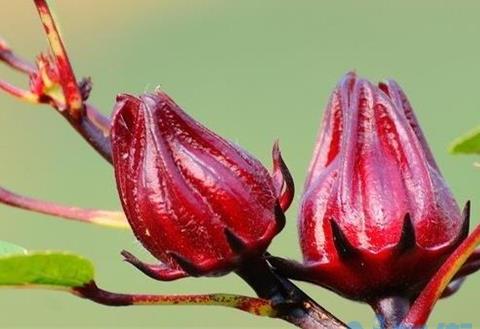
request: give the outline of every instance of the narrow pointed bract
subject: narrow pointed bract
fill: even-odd
[[[124,249],[120,254],[124,257],[124,261],[128,262],[146,275],[156,280],[163,281],[171,281],[186,277],[189,275],[184,270],[177,269],[173,269],[168,266],[164,264],[148,264],[143,262],[129,252]]]
[[[461,242],[468,236],[470,228],[470,220],[471,202],[467,201],[463,209],[462,214],[463,222],[462,227],[460,233],[458,237],[459,243]]]
[[[227,239],[227,241],[231,249],[236,253],[241,253],[246,252],[244,251],[248,249],[248,247],[245,242],[232,231],[228,228],[225,228],[224,232]]]
[[[410,214],[407,213],[405,216],[403,225],[400,238],[399,241],[397,245],[397,249],[399,253],[403,253],[414,248],[416,245],[416,241],[415,228],[411,218]]]
[[[251,155],[206,128],[189,116],[164,93],[156,92],[137,97],[122,94],[118,99],[112,125],[112,145],[115,171],[118,188],[125,213],[138,240],[159,260],[173,269],[181,269],[193,276],[219,275],[235,269],[244,258],[262,254],[272,239],[284,226],[284,214],[279,205],[282,199],[275,188],[273,179],[263,165]]]
[[[277,194],[279,201],[280,206],[284,212],[287,210],[291,204],[293,200],[295,190],[294,181],[292,176],[284,160],[283,160],[278,141],[276,141],[273,147],[272,153],[273,161],[273,178],[274,184]]]
[[[389,81],[376,86],[366,80],[358,78],[354,73],[349,73],[341,81],[333,93],[325,112],[323,122],[307,177],[299,215],[300,240],[304,258],[304,268],[297,276],[324,286],[350,298],[372,303],[388,296],[399,296],[407,299],[416,296],[446,258],[465,237],[468,230],[457,205],[440,172],[405,94],[395,82]],[[278,267],[293,268],[280,263]]]
[[[338,256],[344,260],[353,257],[358,253],[356,249],[352,246],[343,232],[336,222],[332,219],[330,221],[333,240]]]

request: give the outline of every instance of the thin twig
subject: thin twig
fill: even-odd
[[[35,212],[77,221],[117,228],[130,228],[123,212],[115,211],[109,211],[93,209],[87,209],[76,207],[68,206],[27,197],[19,195],[1,187],[0,188],[0,203],[18,208]]]

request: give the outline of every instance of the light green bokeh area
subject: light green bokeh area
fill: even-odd
[[[285,158],[291,168],[300,191],[311,154],[318,124],[332,88],[346,71],[354,69],[361,75],[375,80],[393,77],[404,87],[412,102],[444,174],[460,203],[472,199],[474,225],[480,213],[480,171],[471,164],[479,158],[448,155],[446,150],[451,139],[480,122],[479,76],[480,72],[480,3],[473,1],[283,1],[279,0],[101,1],[58,1],[54,8],[78,75],[91,75],[95,84],[91,99],[105,113],[110,113],[116,94],[122,92],[138,93],[154,89],[158,84],[192,115],[219,133],[239,143],[269,166],[272,141],[279,137]],[[0,94],[0,183],[28,195],[84,206],[110,208],[119,207],[111,168],[85,144],[61,118],[48,107],[30,106]],[[249,289],[233,275],[217,279],[187,279],[172,283],[160,283],[151,280],[121,261],[120,250],[124,248],[149,259],[130,233],[68,222],[3,207],[0,211],[0,238],[33,249],[56,249],[73,251],[92,259],[96,264],[99,285],[111,290],[128,292],[171,293],[232,292],[250,294]],[[258,318],[233,310],[211,307],[151,307],[107,308],[60,293],[25,290],[2,290],[0,294],[0,327],[5,328],[118,328],[228,327],[232,328],[289,327],[280,321]],[[0,5],[0,34],[23,54],[31,58],[47,45],[31,1],[3,1]],[[479,276],[469,279],[457,295],[439,304],[431,320],[433,326],[441,322],[472,323],[474,328],[479,328],[478,300]],[[347,301],[314,286],[300,284],[322,304],[346,321],[359,321],[372,329],[373,315],[367,306]],[[289,213],[287,226],[271,247],[272,253],[299,259],[296,226],[297,197]],[[25,81],[1,66],[0,76],[19,83]]]

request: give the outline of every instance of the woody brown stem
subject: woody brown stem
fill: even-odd
[[[89,104],[85,103],[86,112],[78,119],[70,116],[68,112],[61,112],[62,114],[76,131],[107,161],[111,164],[112,162],[112,155],[109,132],[109,120],[102,115]]]
[[[271,300],[273,308],[277,311],[277,317],[294,325],[300,328],[309,329],[346,329],[348,326],[338,319],[318,304],[290,281],[275,274],[263,257],[257,257],[245,262],[241,268],[236,272],[257,294],[261,298]]]

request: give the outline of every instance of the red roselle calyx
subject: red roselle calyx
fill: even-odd
[[[162,274],[159,279],[173,279],[189,275],[219,275],[235,269],[244,259],[262,254],[273,238],[284,226],[284,212],[292,200],[289,174],[281,158],[278,146],[274,146],[274,180],[261,163],[243,150],[212,132],[189,116],[164,93],[156,92],[138,97],[123,94],[118,97],[111,130],[113,160],[118,189],[126,216],[138,240],[158,259],[163,263]],[[147,273],[151,273],[153,268],[147,268],[129,253],[124,253],[126,259]]]
[[[366,80],[360,79],[353,73],[348,73],[334,91],[325,113],[323,123],[307,178],[299,215],[299,231],[304,263],[298,264],[272,259],[276,266],[291,277],[308,281],[324,286],[349,298],[374,303],[381,299],[394,296],[410,299],[414,298],[446,258],[468,234],[468,206],[462,215],[438,168],[405,94],[395,82],[389,81],[376,86]]]

